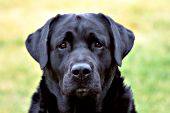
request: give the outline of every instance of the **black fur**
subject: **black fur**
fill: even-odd
[[[28,113],[136,113],[132,92],[130,87],[125,86],[123,82],[124,80],[119,71],[118,66],[121,66],[123,58],[128,54],[131,49],[133,45],[134,40],[134,36],[132,32],[126,28],[119,24],[115,22],[109,17],[102,14],[91,14],[82,14],[78,15],[74,14],[57,15],[56,17],[50,19],[45,25],[29,36],[26,42],[26,46],[29,52],[34,59],[39,63],[41,68],[43,71],[43,75],[37,90],[32,97],[32,102]]]
[[[131,93],[130,87],[128,87],[123,84],[124,79],[123,76],[122,78],[118,69],[116,69],[115,76],[115,77],[109,90],[103,102],[103,105],[102,112],[99,113],[136,113],[134,103],[132,92]],[[59,113],[57,106],[57,100],[55,96],[50,92],[46,85],[45,80],[45,76],[42,76],[42,81],[41,79],[40,85],[37,92],[35,93],[34,94],[32,98],[32,102],[29,113]],[[74,103],[76,106],[80,106],[82,103],[81,101],[76,99],[73,97],[70,103]],[[80,113],[98,113],[94,111],[95,112],[87,111],[90,109],[86,108],[85,111],[81,111]],[[84,107],[89,106],[90,102],[90,100],[86,100],[86,102],[83,102]]]

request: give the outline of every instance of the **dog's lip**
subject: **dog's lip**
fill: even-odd
[[[76,93],[85,93],[89,91],[89,89],[85,88],[80,88],[76,90]]]
[[[75,91],[78,92],[86,92],[90,90],[86,88],[85,88],[79,88]]]
[[[88,94],[89,90],[90,89],[84,88],[78,88],[76,91],[76,95],[80,97],[85,96]]]

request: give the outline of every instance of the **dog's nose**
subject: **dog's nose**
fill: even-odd
[[[77,63],[73,65],[71,69],[71,72],[73,75],[75,77],[82,80],[88,77],[92,71],[92,69],[90,65],[86,63]]]

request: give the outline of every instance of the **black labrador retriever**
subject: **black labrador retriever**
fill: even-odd
[[[28,51],[35,60],[39,63],[41,68],[43,71],[43,75],[37,90],[38,91],[33,94],[31,106],[28,113],[136,113],[133,97],[130,87],[125,86],[123,82],[124,78],[121,75],[118,68],[122,63],[122,59],[128,54],[132,47],[134,42],[134,35],[131,31],[119,24],[114,21],[109,17],[103,14],[85,13],[87,14],[68,14],[58,15],[48,20],[46,24],[35,32],[29,35],[26,41],[26,46]]]

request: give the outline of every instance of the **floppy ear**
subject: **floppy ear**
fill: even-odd
[[[135,37],[133,33],[133,32],[121,25],[117,23],[109,17],[104,15],[105,14],[98,14],[100,15],[106,20],[109,25],[109,26],[111,30],[112,35],[111,40],[113,41],[114,47],[114,57],[117,64],[117,65],[121,66],[122,62],[122,59],[129,53],[133,46]]]
[[[47,44],[49,32],[50,30],[50,26],[54,20],[55,20],[60,16],[58,15],[55,17],[54,17],[47,21],[45,25],[33,33],[29,35],[27,39],[26,40],[25,45],[26,43],[26,47],[31,56],[38,62],[39,62],[41,69],[43,69],[46,65],[48,61],[48,48]]]

